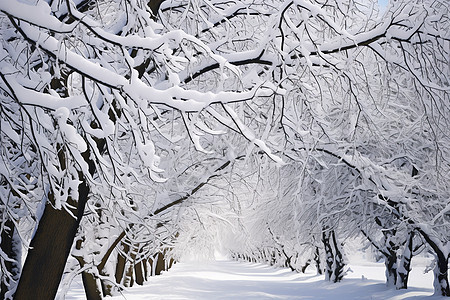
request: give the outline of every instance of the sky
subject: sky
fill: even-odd
[[[378,0],[379,5],[382,7],[386,7],[389,1],[390,0]]]

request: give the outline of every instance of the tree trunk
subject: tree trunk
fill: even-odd
[[[147,281],[148,280],[149,272],[148,261],[145,257],[142,262],[143,269],[144,281]]]
[[[392,287],[396,286],[397,280],[397,257],[396,252],[391,248],[386,249],[388,250],[389,255],[385,256],[385,268],[386,268],[385,272],[386,280],[386,284],[388,287]]]
[[[305,273],[307,268],[308,268],[308,265],[309,267],[311,263],[311,259],[308,259],[304,265],[302,266],[301,271],[303,273]]]
[[[344,255],[342,250],[342,246],[338,241],[336,237],[335,230],[331,231],[331,235],[333,250],[334,255],[333,270],[333,276],[332,280],[336,283],[341,281],[345,275],[345,271],[344,270],[345,264]]]
[[[165,266],[164,257],[162,253],[160,251],[156,256],[157,263],[156,261],[155,275],[160,275],[163,270],[164,272]]]
[[[133,278],[134,272],[134,267],[136,254],[132,246],[130,247],[131,249],[130,254],[128,262],[129,262],[128,267],[126,272],[125,277],[123,281],[123,285],[126,287],[132,287],[134,284],[134,276]]]
[[[31,241],[30,246],[14,298],[15,300],[54,299],[56,295],[68,256],[70,253],[75,236],[84,211],[84,208],[88,198],[89,189],[82,175],[80,175],[80,183],[78,187],[79,200],[67,199],[68,204],[76,208],[72,210],[73,216],[64,209],[59,210],[54,208],[52,204],[53,196],[50,192],[48,200],[34,236]]]
[[[84,287],[86,298],[88,300],[102,300],[102,294],[99,288],[99,279],[93,274],[86,271],[85,270],[82,274],[83,287]]]
[[[439,241],[434,240],[430,235],[423,230],[419,227],[420,228],[416,228],[419,232],[424,238],[431,248],[434,250],[437,261],[437,263],[434,269],[434,295],[440,295],[450,297],[450,289],[448,275],[448,266],[449,254],[445,252],[440,248]]]
[[[386,286],[391,287],[396,286],[397,278],[397,251],[398,247],[392,240],[392,236],[395,235],[395,231],[391,230],[387,231],[383,231],[383,236],[384,236],[382,246],[377,243],[363,230],[360,230],[369,241],[384,257],[385,262],[385,266]],[[379,220],[381,219],[376,218],[376,221],[379,226],[384,227],[384,224]]]
[[[113,285],[109,282],[111,281],[107,279],[100,279],[103,296],[112,296],[112,289]],[[106,274],[101,274],[102,276],[106,276]]]
[[[102,294],[99,287],[99,281],[98,277],[91,273],[90,273],[86,270],[82,272],[82,279],[83,285],[85,292],[86,298],[89,300],[101,300],[102,298]],[[77,260],[79,263],[81,268],[83,268],[86,264],[84,257],[80,256],[77,256],[73,255]],[[77,250],[81,250],[82,246],[83,239],[78,239],[75,244],[75,247]]]
[[[438,256],[436,267],[435,265],[434,272],[434,281],[433,286],[434,284],[435,295],[440,295],[450,297],[450,290],[448,276],[448,256],[446,257],[443,255],[439,255],[438,253],[437,258]]]
[[[121,284],[124,275],[126,263],[126,256],[129,251],[129,245],[126,243],[122,243],[123,247],[123,252],[124,250],[125,255],[123,255],[119,252],[117,255],[116,271],[115,274],[116,282],[117,284]]]
[[[125,276],[123,280],[123,285],[126,287],[132,287],[134,283],[133,272],[133,262],[131,261],[129,261],[127,270],[125,274]]]
[[[383,253],[385,256],[385,264],[386,270],[385,269],[386,282],[387,287],[396,287],[397,281],[397,252],[399,248],[398,242],[395,238],[396,234],[395,228],[390,230],[383,230],[384,244],[384,249]],[[384,227],[387,225],[383,223]]]
[[[139,262],[135,262],[134,269],[135,276],[136,278],[135,280],[136,284],[141,285],[143,285],[145,278],[144,280],[144,276],[143,267],[144,261],[137,261]]]
[[[0,299],[12,299],[15,288],[17,283],[19,279],[21,267],[21,242],[14,224],[12,220],[9,219],[5,221],[3,229],[1,232],[0,251],[8,257],[4,259],[4,265],[5,269],[2,270],[0,286]]]
[[[326,264],[325,279],[329,281],[340,282],[343,278],[345,274],[344,270],[345,264],[344,256],[341,249],[341,244],[337,241],[336,236],[334,230],[329,231],[324,231],[322,234],[322,240],[324,244],[326,259]]]
[[[409,275],[411,268],[411,260],[413,256],[413,244],[414,232],[410,232],[409,235],[408,241],[403,252],[399,265],[397,269],[397,281],[396,283],[397,289],[407,289],[407,287]]]
[[[316,266],[317,274],[322,275],[323,273],[323,271],[321,265],[319,249],[316,245],[315,250],[314,259]]]
[[[328,232],[324,230],[322,233],[322,241],[324,245],[325,255],[325,280],[330,281],[332,277],[333,273],[333,267],[334,257],[332,249],[330,242],[330,232]]]
[[[133,223],[128,226],[127,230],[122,231],[120,235],[113,242],[108,249],[97,267],[99,274],[103,277],[108,277],[109,275],[106,270],[105,267],[109,258],[118,244],[119,244],[126,235],[126,233],[128,229],[133,227]],[[102,288],[103,296],[112,296],[112,292],[113,284],[110,280],[100,278]],[[116,264],[116,269],[117,271],[118,264]]]

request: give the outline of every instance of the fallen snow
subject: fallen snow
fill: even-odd
[[[365,299],[401,300],[406,299],[446,299],[439,296],[433,296],[432,283],[433,277],[432,273],[422,274],[426,264],[421,260],[416,261],[410,276],[410,287],[406,290],[398,290],[387,288],[384,282],[384,264],[361,261],[349,266],[352,271],[345,278],[341,283],[335,284],[324,281],[323,276],[317,276],[312,268],[307,270],[306,274],[293,273],[288,269],[272,267],[258,263],[238,262],[226,260],[219,260],[210,262],[184,262],[176,264],[173,268],[159,276],[153,277],[143,286],[135,286],[125,291],[121,295],[105,298],[110,300],[177,299],[295,299],[330,299],[334,300]],[[65,299],[70,300],[85,299],[82,288],[81,281],[75,281]]]

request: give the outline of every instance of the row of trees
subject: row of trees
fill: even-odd
[[[63,290],[75,275],[81,273],[88,299],[99,299],[133,283],[142,284],[146,277],[160,272],[185,254],[206,257],[214,252],[213,240],[238,257],[262,260],[297,270],[315,261],[321,271],[320,254],[325,252],[326,278],[337,282],[343,277],[345,260],[339,240],[361,235],[385,256],[388,283],[405,289],[412,255],[426,248],[436,256],[435,293],[449,296],[448,265],[450,246],[448,239],[450,199],[449,78],[450,27],[447,1],[394,1],[381,14],[375,1],[148,1],[72,1],[0,1],[0,122],[1,299],[54,299],[64,273]]]

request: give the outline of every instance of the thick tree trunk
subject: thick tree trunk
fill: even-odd
[[[434,250],[437,261],[434,271],[434,291],[435,295],[440,295],[450,297],[450,289],[448,275],[448,267],[449,253],[445,252],[440,248],[439,241],[434,240],[429,234],[420,228],[416,228],[419,232],[424,238],[431,248]]]
[[[67,200],[70,205],[77,208],[72,211],[73,215],[63,209],[59,210],[54,208],[52,204],[53,196],[50,194],[42,216],[39,222],[37,230],[30,244],[30,246],[16,292],[14,298],[15,300],[54,299],[61,279],[68,256],[71,250],[74,239],[88,198],[89,188],[84,180],[80,180],[81,182],[78,188],[79,198],[77,202],[71,199]],[[73,218],[74,214],[78,218]]]
[[[93,274],[85,271],[83,272],[82,273],[82,279],[86,297],[87,300],[102,300],[102,294],[99,288],[100,282],[100,280]]]
[[[82,279],[83,285],[85,292],[86,298],[89,300],[101,300],[102,298],[102,294],[99,287],[99,279],[94,274],[90,273],[86,270],[82,272]],[[87,264],[82,256],[74,256],[78,261],[80,265],[81,269],[82,268]],[[83,241],[82,239],[78,239],[75,244],[75,248],[78,250],[81,250]]]
[[[406,243],[405,248],[397,269],[397,281],[396,283],[397,289],[407,289],[408,282],[410,270],[411,270],[411,260],[413,256],[413,246],[414,232],[410,232],[407,244]]]
[[[136,248],[136,253],[133,257],[133,260],[135,279],[136,284],[141,285],[143,285],[145,279],[144,278],[144,274],[143,265],[145,261],[142,256],[142,252],[143,250],[137,243]]]
[[[435,265],[434,274],[434,284],[435,295],[440,295],[450,297],[450,290],[448,276],[448,264],[449,256],[445,257],[444,255],[439,255],[438,253],[437,258],[438,256],[436,267]]]
[[[117,284],[121,284],[123,280],[126,265],[127,257],[126,257],[130,249],[130,245],[126,242],[122,242],[123,251],[125,255],[123,255],[119,252],[117,256],[116,270],[115,274],[116,282]]]
[[[163,254],[159,252],[156,256],[157,263],[156,261],[155,275],[160,275],[162,271],[166,270],[165,269],[165,265],[164,256]]]
[[[108,280],[100,279],[101,285],[103,296],[112,296],[112,287],[113,287],[112,283]],[[102,276],[106,276],[106,274],[101,274]]]
[[[130,247],[131,249],[128,262],[129,263],[128,266],[123,283],[125,287],[132,287],[134,284],[134,267],[136,255],[136,253],[133,248],[134,247]]]
[[[119,253],[117,256],[117,260],[115,274],[116,283],[119,284],[121,284],[125,270],[126,261],[125,257],[121,254]]]
[[[392,231],[383,231],[384,238],[383,241],[383,246],[381,246],[377,243],[363,230],[361,231],[364,235],[375,248],[384,256],[385,264],[385,268],[386,284],[388,287],[392,287],[396,286],[397,280],[397,251],[398,247],[395,243],[391,241],[391,237],[396,233]],[[383,223],[378,219],[376,219],[377,224],[384,228]]]
[[[330,231],[324,231],[322,235],[322,240],[324,244],[326,258],[326,262],[325,279],[331,281],[335,282],[340,282],[343,278],[345,274],[344,270],[345,264],[344,256],[342,252],[340,243],[337,240],[334,230]]]
[[[342,250],[342,246],[340,242],[337,240],[336,235],[334,229],[331,233],[331,237],[334,255],[333,271],[333,275],[334,277],[332,278],[333,282],[340,282],[343,278],[345,275],[345,270],[344,272],[345,264],[344,255]]]
[[[135,278],[136,276],[135,280],[136,284],[141,285],[143,285],[145,279],[144,278],[143,266],[144,262],[142,261],[137,261],[139,262],[135,262],[134,268]]]
[[[21,242],[18,236],[18,234],[13,221],[9,219],[4,222],[4,226],[0,236],[1,240],[0,245],[0,250],[8,257],[4,261],[4,265],[5,269],[2,270],[0,286],[0,299],[12,299],[15,288],[20,275],[21,265]]]
[[[322,234],[322,241],[324,245],[325,255],[325,280],[330,281],[332,277],[333,273],[333,267],[334,257],[331,244],[330,241],[330,232],[324,230]]]
[[[383,231],[384,241],[384,251],[382,252],[385,257],[385,263],[386,271],[385,269],[386,283],[387,287],[396,287],[397,281],[398,280],[397,275],[397,267],[398,269],[397,260],[398,260],[397,256],[397,252],[399,248],[398,242],[395,238],[396,234],[396,230],[392,229]],[[381,223],[384,227],[386,227],[386,224]]]
[[[126,287],[131,287],[134,285],[133,270],[134,270],[133,266],[133,262],[131,261],[129,261],[128,267],[123,281],[123,285]]]
[[[396,252],[392,248],[388,248],[388,251],[389,255],[385,257],[385,266],[386,270],[385,271],[386,281],[386,285],[389,287],[395,287],[397,282],[397,257]]]

